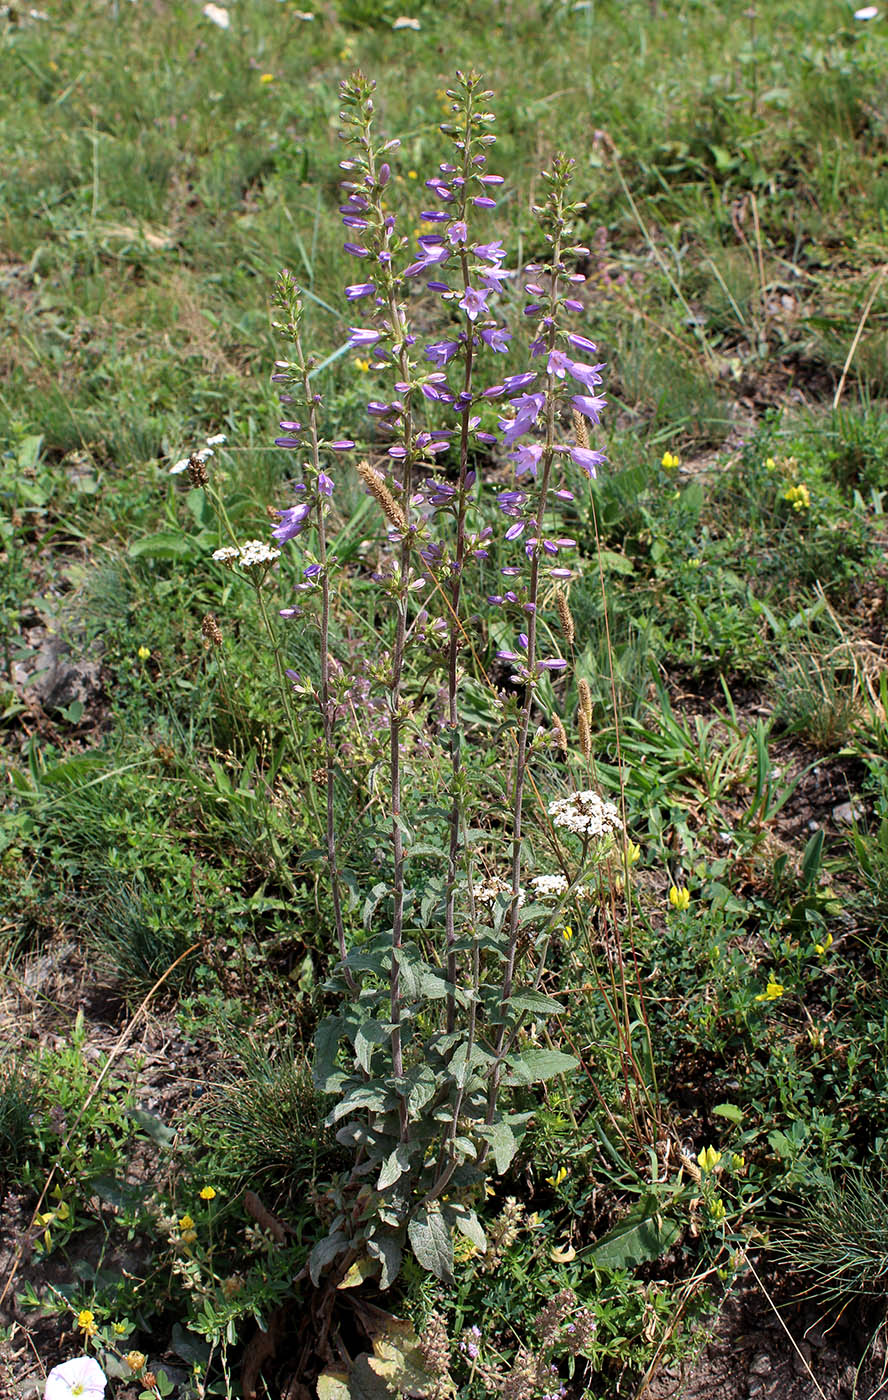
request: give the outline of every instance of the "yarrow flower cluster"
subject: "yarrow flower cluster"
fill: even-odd
[[[587,790],[569,796],[555,799],[548,806],[548,812],[555,826],[566,829],[585,838],[597,838],[611,835],[622,830],[623,826],[616,805],[602,800],[594,790]]]
[[[533,877],[530,882],[535,894],[542,898],[564,894],[568,888],[568,881],[565,876],[558,874],[552,875],[541,875]]]
[[[214,551],[212,556],[214,560],[232,568],[238,565],[246,569],[267,568],[280,557],[280,550],[271,547],[261,540],[250,540],[239,546],[224,546]]]
[[[570,886],[566,876],[559,874],[539,875],[531,878],[530,883],[536,897],[542,899],[555,898],[566,893]],[[588,897],[591,892],[587,885],[576,885],[571,892],[578,897]]]
[[[498,897],[503,896],[512,897],[512,886],[510,882],[496,875],[487,877],[482,883],[473,886],[473,893],[475,898],[479,903],[490,906],[494,904]],[[518,897],[518,904],[520,908],[526,902],[526,896],[524,890],[519,890]]]

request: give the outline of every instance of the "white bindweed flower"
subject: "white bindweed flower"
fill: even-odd
[[[230,25],[230,17],[229,13],[225,8],[212,3],[208,3],[203,6],[202,11],[203,15],[220,28],[227,30]]]
[[[878,18],[879,12],[877,6],[865,6],[854,11],[854,18],[860,21],[868,21]]]
[[[616,805],[604,801],[591,789],[569,796],[553,800],[548,807],[548,813],[556,827],[562,827],[579,835],[589,837],[602,837],[623,829]]]
[[[44,1400],[103,1400],[107,1383],[105,1375],[97,1361],[93,1357],[81,1356],[56,1367],[48,1374],[44,1394]]]
[[[175,475],[184,473],[188,468],[190,459],[186,457],[176,462],[169,470],[169,474]]]

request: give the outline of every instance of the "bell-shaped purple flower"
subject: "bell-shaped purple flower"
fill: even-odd
[[[605,363],[601,363],[591,366],[578,362],[570,362],[568,366],[571,376],[586,388],[593,389],[603,382],[601,372],[605,367]]]
[[[606,405],[606,398],[601,395],[586,396],[582,395],[574,395],[571,399],[571,403],[579,413],[588,418],[596,425],[600,423],[600,416]]]
[[[507,353],[512,334],[504,327],[493,327],[481,331],[481,339],[491,350],[497,353]]]
[[[302,532],[306,525],[311,512],[311,506],[309,502],[301,502],[295,506],[283,510],[275,511],[279,518],[279,523],[272,531],[272,535],[281,543],[286,542],[296,537]]]
[[[486,310],[486,302],[489,292],[477,290],[468,285],[463,297],[458,304],[466,313],[470,321],[474,322],[480,314]]]
[[[606,461],[606,455],[599,451],[583,448],[579,446],[572,446],[570,453],[572,460],[592,479],[596,479],[598,467]]]

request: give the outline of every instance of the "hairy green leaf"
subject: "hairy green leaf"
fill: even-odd
[[[450,1231],[437,1204],[433,1203],[429,1207],[421,1206],[408,1224],[408,1234],[415,1257],[422,1267],[444,1282],[452,1281],[453,1251]]]

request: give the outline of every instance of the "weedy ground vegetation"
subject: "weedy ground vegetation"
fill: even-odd
[[[831,1400],[850,1361],[862,1396],[878,1389],[886,1274],[888,770],[886,655],[886,19],[839,4],[467,5],[458,26],[443,7],[349,0],[313,12],[266,0],[227,6],[72,3],[0,12],[0,293],[6,330],[0,353],[0,728],[6,785],[0,848],[0,1192],[0,1391],[129,1397],[467,1395],[601,1400],[713,1385],[704,1348],[739,1298],[760,1323],[774,1302]],[[795,1353],[774,1336],[773,1372],[793,1396]],[[807,1344],[827,1317],[836,1354]],[[741,1366],[724,1399],[748,1393]]]

